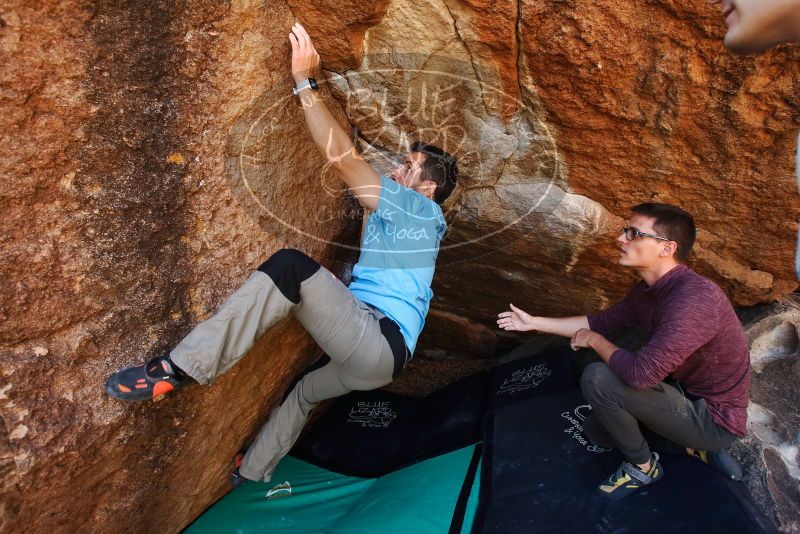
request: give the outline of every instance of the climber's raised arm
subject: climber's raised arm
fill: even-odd
[[[381,180],[379,174],[358,154],[350,137],[336,121],[317,91],[304,83],[319,71],[320,60],[307,31],[297,22],[292,28],[289,38],[292,49],[292,73],[296,86],[307,85],[298,92],[307,124],[315,143],[329,162],[333,165],[346,184],[365,208],[373,209],[377,207],[381,189]]]

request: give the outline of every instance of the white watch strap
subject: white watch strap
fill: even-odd
[[[293,95],[297,95],[303,90],[311,87],[311,83],[308,78],[293,88]]]

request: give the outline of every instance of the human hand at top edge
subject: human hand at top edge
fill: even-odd
[[[320,58],[312,42],[310,37],[303,26],[298,22],[293,25],[289,38],[292,49],[292,56],[291,67],[292,75],[296,84],[298,84],[310,77],[314,77],[319,70],[320,62]]]

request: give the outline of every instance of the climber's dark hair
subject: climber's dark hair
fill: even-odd
[[[674,205],[659,203],[643,203],[632,208],[633,213],[650,217],[654,219],[654,228],[659,235],[677,243],[676,259],[682,262],[686,261],[693,246],[696,236],[696,229],[693,217],[686,211]]]
[[[454,157],[437,146],[427,144],[418,140],[410,146],[410,152],[416,152],[424,154],[426,156],[422,165],[422,179],[433,181],[437,185],[433,199],[436,203],[441,204],[450,196],[457,183],[458,177],[458,173],[456,161]]]

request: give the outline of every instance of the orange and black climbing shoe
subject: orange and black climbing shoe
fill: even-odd
[[[249,480],[240,473],[240,469],[243,459],[244,455],[246,451],[241,451],[235,456],[234,463],[234,467],[229,474],[229,482],[231,487],[235,488],[239,486],[248,480]]]
[[[124,368],[112,374],[108,379],[104,387],[107,393],[114,397],[126,401],[141,401],[151,399],[187,385],[191,382],[190,378],[169,359],[167,354],[149,360],[146,364]]]

